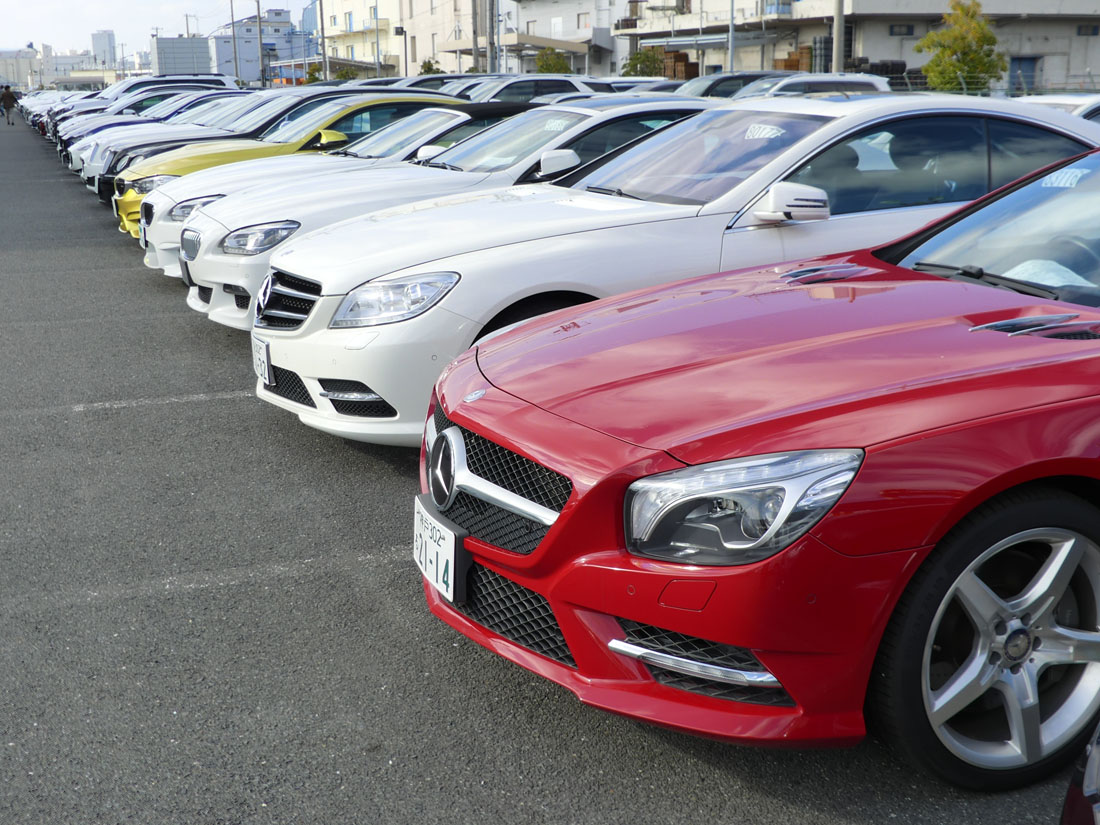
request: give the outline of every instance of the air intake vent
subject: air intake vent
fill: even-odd
[[[782,277],[793,283],[808,284],[842,280],[865,274],[869,271],[866,267],[852,264],[836,264],[792,270],[781,274]]]
[[[1045,316],[1034,316],[995,322],[970,328],[972,332],[986,330],[1001,332],[1013,337],[1024,335],[1067,340],[1093,340],[1100,339],[1100,320],[1073,320],[1079,317],[1075,312],[1066,314]]]
[[[1010,334],[1027,333],[1056,324],[1064,323],[1079,317],[1076,313],[1031,316],[1007,319],[971,327],[970,332],[987,331],[992,331]]]

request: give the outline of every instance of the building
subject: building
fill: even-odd
[[[115,35],[112,30],[101,30],[92,33],[92,52],[97,66],[107,68],[114,68],[116,64],[116,44]]]
[[[177,35],[176,37],[162,37],[154,35],[150,41],[151,70],[153,74],[209,73],[214,71],[209,40],[205,37]]]
[[[0,50],[0,88],[4,85],[10,85],[14,91],[27,91],[38,88],[41,81],[41,62],[38,52],[33,48],[10,50]]]
[[[209,36],[212,70],[237,77],[247,84],[260,84],[262,75],[265,86],[273,77],[271,65],[279,62],[297,60],[315,52],[316,48],[311,34],[295,27],[289,10],[271,9],[263,12],[258,25],[256,15],[239,19],[224,25]],[[234,50],[234,30],[236,34],[235,55]]]

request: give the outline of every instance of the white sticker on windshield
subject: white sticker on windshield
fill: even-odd
[[[764,140],[777,138],[785,134],[785,130],[778,126],[763,124],[752,124],[748,128],[745,134],[744,140]]]
[[[544,127],[544,131],[559,132],[569,129],[573,122],[567,118],[557,118],[548,121]]]
[[[1055,171],[1043,178],[1041,185],[1044,188],[1074,188],[1085,175],[1088,174],[1089,170],[1068,168]]]

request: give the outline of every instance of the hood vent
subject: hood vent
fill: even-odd
[[[866,267],[853,264],[833,264],[806,268],[788,271],[779,275],[790,283],[810,284],[842,280],[864,274],[869,271]]]
[[[971,332],[987,330],[1005,333],[1011,337],[1028,335],[1065,340],[1091,340],[1100,339],[1100,319],[1076,320],[1079,316],[1075,313],[1054,315],[1034,316],[1004,320],[978,326],[972,327]]]

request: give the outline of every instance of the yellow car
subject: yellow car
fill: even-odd
[[[309,100],[292,110],[257,139],[230,139],[197,143],[152,156],[129,167],[116,178],[112,206],[119,220],[119,230],[137,238],[139,234],[140,205],[145,196],[159,185],[188,173],[238,161],[292,154],[296,152],[332,149],[370,133],[423,108],[467,103],[461,99],[424,92],[388,92]]]

